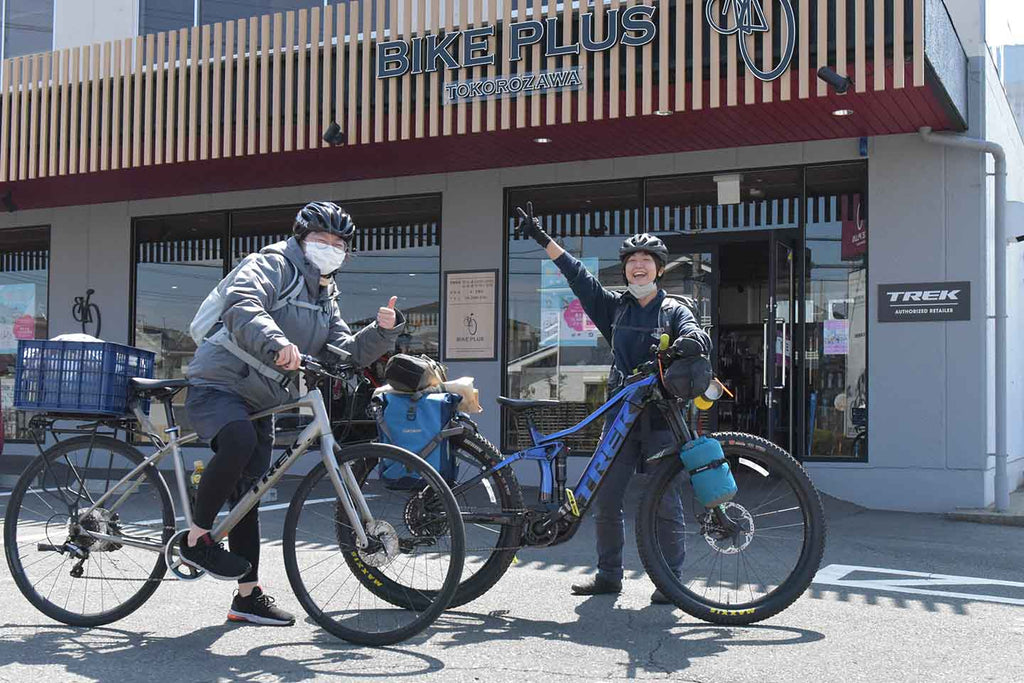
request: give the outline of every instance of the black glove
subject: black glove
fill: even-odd
[[[519,218],[516,226],[516,230],[525,237],[533,238],[542,248],[546,248],[552,241],[549,235],[542,229],[539,219],[535,218],[533,214],[533,207],[532,202],[527,202],[527,210],[525,211],[520,207],[515,208]]]
[[[699,341],[695,339],[687,337],[681,337],[676,339],[672,346],[676,356],[684,358],[699,356],[703,355],[705,351],[703,344]]]

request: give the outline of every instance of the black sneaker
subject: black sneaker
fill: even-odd
[[[295,617],[276,606],[274,598],[265,594],[260,587],[256,587],[248,596],[242,597],[236,593],[227,617],[230,621],[251,623],[261,625],[284,626],[294,625]]]
[[[180,544],[180,555],[183,562],[193,567],[203,570],[212,577],[223,580],[236,580],[244,576],[250,571],[251,565],[247,560],[224,549],[222,544],[214,542],[208,532],[200,537],[195,546],[187,546],[187,536],[183,537]]]
[[[671,600],[664,594],[659,589],[655,589],[651,596],[650,600],[652,604],[659,605],[664,605],[673,604]]]
[[[619,594],[622,589],[622,582],[596,575],[593,579],[585,583],[571,585],[571,591],[575,595]]]

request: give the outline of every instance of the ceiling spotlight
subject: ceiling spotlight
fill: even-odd
[[[338,146],[344,143],[344,134],[338,122],[332,121],[326,130],[323,135],[323,140],[332,146]]]
[[[673,112],[669,110],[657,110],[653,113],[658,116],[669,116],[673,114]]]
[[[855,112],[851,109],[838,109],[834,111],[833,110],[832,115],[840,117],[852,116]]]
[[[831,86],[837,94],[844,94],[854,85],[853,81],[849,77],[840,75],[835,71],[828,67],[821,67],[817,73],[818,78],[822,80]]]
[[[548,144],[552,142],[552,139],[545,137],[539,137],[534,139],[534,142],[540,144]]]

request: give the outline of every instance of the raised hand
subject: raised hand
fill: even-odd
[[[524,236],[534,239],[542,248],[546,248],[552,241],[550,237],[542,228],[539,219],[534,217],[534,211],[532,201],[527,203],[527,210],[524,211],[522,207],[516,207],[518,219],[516,230]]]

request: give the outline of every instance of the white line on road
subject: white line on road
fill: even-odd
[[[284,509],[290,506],[290,502],[264,506],[259,507],[259,511],[263,512]],[[305,501],[304,505],[316,504],[328,502],[337,501],[336,497],[329,498],[313,499]],[[131,523],[136,526],[142,526],[159,524],[163,521],[160,519],[154,519]],[[228,515],[229,511],[223,511],[217,514],[217,518]],[[176,521],[184,521],[184,516],[176,517]],[[368,498],[371,496],[364,496]]]
[[[819,569],[812,583],[843,588],[855,588],[896,592],[928,596],[974,600],[1024,606],[1024,598],[1014,598],[1002,596],[929,589],[926,587],[955,586],[997,586],[1019,588],[1024,594],[1024,583],[1011,581],[880,568],[849,565],[833,564]],[[854,572],[865,572],[891,575],[886,578],[852,580],[843,578]]]

